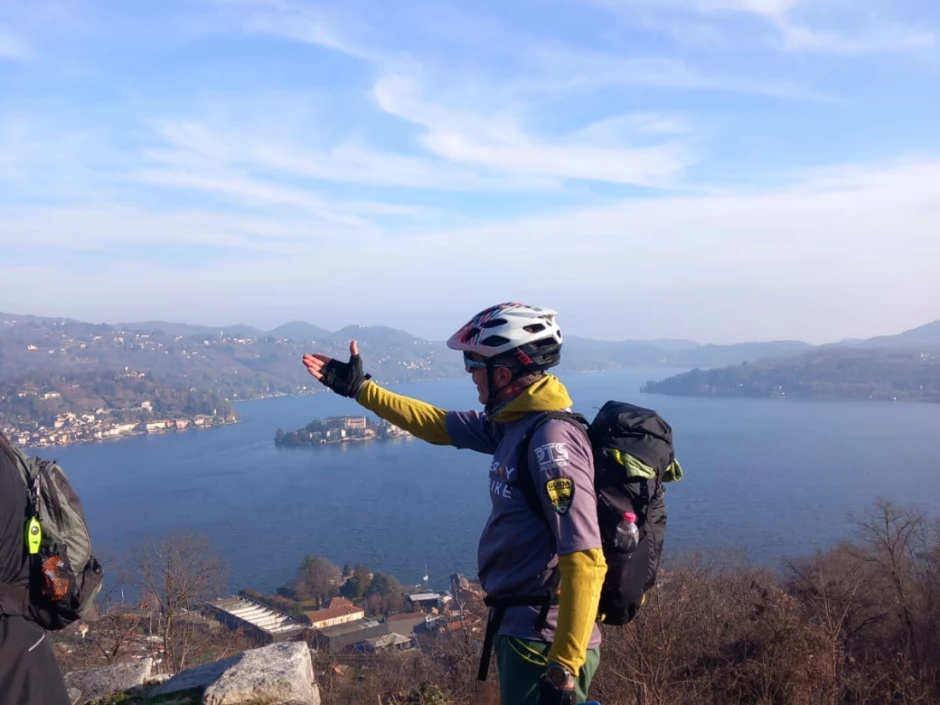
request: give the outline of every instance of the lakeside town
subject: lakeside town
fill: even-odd
[[[20,425],[7,424],[0,426],[0,431],[21,448],[47,447],[130,437],[134,436],[192,429],[205,429],[223,425],[238,423],[238,416],[233,413],[197,414],[175,416],[150,420],[127,420],[127,410],[99,408],[87,413],[64,412],[56,415],[50,427],[36,422],[27,427]],[[139,410],[146,412],[152,411],[152,402],[143,401]]]

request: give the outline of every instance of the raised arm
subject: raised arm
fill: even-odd
[[[388,391],[371,380],[371,375],[364,374],[356,340],[350,342],[350,361],[345,363],[321,354],[304,354],[303,361],[310,374],[336,393],[352,398],[365,408],[387,421],[431,444],[446,445],[491,453],[495,450],[497,439],[491,427],[480,414],[473,412],[449,412],[422,401]]]

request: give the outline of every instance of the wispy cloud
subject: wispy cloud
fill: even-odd
[[[338,17],[334,9],[322,3],[313,4],[289,0],[208,0],[212,3],[235,12],[230,18],[242,31],[266,35],[319,46],[337,51],[356,58],[380,62],[388,60],[388,56],[365,39],[356,39],[356,32],[370,34],[369,26],[358,21],[348,14]]]
[[[779,17],[806,0],[590,0],[593,2],[615,8],[623,8],[633,6],[655,6],[661,8],[679,8],[705,14],[726,13],[745,13],[754,14],[766,17]]]
[[[776,24],[780,31],[780,42],[786,49],[796,51],[841,54],[859,54],[916,51],[933,48],[937,45],[937,34],[932,31],[909,24],[885,22],[849,33],[843,32],[811,29],[805,26],[801,26],[785,18],[779,18]]]
[[[695,159],[679,143],[664,143],[648,147],[629,147],[621,140],[611,140],[609,130],[603,143],[596,140],[597,134],[591,131],[540,139],[528,134],[508,115],[457,110],[424,98],[421,84],[410,76],[385,76],[375,87],[376,100],[383,110],[425,128],[420,141],[431,152],[450,161],[482,167],[501,173],[555,178],[563,180],[575,179],[648,186],[665,186]]]
[[[258,145],[246,156],[254,163],[273,172],[343,183],[382,186],[398,189],[414,189],[434,191],[479,192],[534,191],[554,188],[557,182],[546,175],[515,178],[511,176],[495,179],[490,175],[452,165],[443,160],[426,157],[414,157],[377,150],[355,140],[350,139],[326,151],[318,152],[307,149],[302,145],[280,144]]]
[[[126,319],[146,316],[230,319],[314,318],[317,323],[384,322],[434,337],[436,316],[452,319],[445,309],[476,310],[488,299],[523,298],[583,313],[583,333],[612,337],[600,300],[639,335],[810,336],[851,316],[880,322],[935,317],[940,285],[931,268],[940,257],[935,183],[940,181],[932,66],[881,53],[934,51],[937,22],[912,10],[911,0],[870,0],[863,13],[853,0],[530,0],[442,9],[429,0],[401,6],[374,0],[210,0],[153,4],[76,2],[56,16],[57,0],[37,0],[32,18],[11,18],[0,1],[0,55],[0,87],[0,250],[5,262],[0,298],[10,308]],[[341,308],[310,309],[339,291],[349,292]],[[637,286],[650,294],[643,311],[627,306]],[[72,293],[66,303],[45,284],[50,274]],[[890,157],[905,153],[928,155],[905,162]]]
[[[135,177],[154,184],[183,187],[257,198],[316,209],[322,204],[303,190],[283,185],[294,178],[313,179],[325,183],[345,183],[415,190],[488,193],[556,190],[569,180],[593,180],[619,184],[665,186],[676,179],[695,158],[680,140],[693,130],[680,115],[634,114],[596,122],[560,133],[539,137],[524,128],[525,117],[504,106],[504,113],[476,112],[482,106],[440,103],[424,97],[423,84],[408,76],[388,76],[375,83],[374,94],[379,109],[407,121],[420,129],[409,154],[377,150],[351,137],[326,149],[312,149],[306,144],[321,141],[314,124],[297,131],[276,129],[276,123],[260,129],[250,123],[231,124],[196,120],[162,120],[156,124],[158,140],[145,149],[147,168]],[[386,212],[407,212],[400,204]]]
[[[283,262],[297,255],[308,257],[320,253],[326,255],[339,249],[345,240],[354,235],[359,242],[367,243],[381,231],[365,223],[313,223],[301,213],[232,213],[206,208],[160,208],[107,201],[90,206],[44,207],[1,207],[5,226],[0,233],[0,247],[17,249],[26,248],[32,252],[54,257],[73,251],[88,251],[111,255],[100,259],[99,265],[107,269],[115,259],[123,266],[129,262],[145,264],[152,259],[154,248],[185,246],[193,249],[208,248],[213,258],[199,263],[198,269],[204,273],[213,268],[212,259],[234,257],[249,262],[259,254],[270,255]]]
[[[682,273],[702,277],[693,272],[707,263],[711,267],[722,262],[734,266],[746,259],[765,270],[798,265],[801,258],[819,255],[876,268],[881,259],[872,248],[892,241],[893,263],[903,267],[905,244],[915,247],[907,251],[940,256],[940,241],[936,237],[936,183],[940,183],[940,158],[926,158],[887,163],[851,164],[791,174],[787,182],[761,188],[748,185],[727,188],[720,195],[676,196],[649,200],[631,199],[596,208],[572,210],[564,216],[557,213],[461,231],[452,241],[515,242],[523,249],[531,238],[545,242],[554,256],[560,251],[587,261],[602,250],[606,256],[592,268],[619,268],[618,255],[653,253],[663,257],[683,251]],[[732,274],[731,269],[711,269],[706,276]],[[566,239],[569,232],[583,233],[576,241]],[[658,276],[657,269],[638,276]]]
[[[708,18],[727,16],[747,16],[763,21],[770,31],[771,43],[785,50],[837,54],[858,54],[920,51],[937,45],[937,33],[929,27],[900,20],[894,12],[899,4],[877,0],[868,5],[863,13],[857,3],[844,0],[710,0],[580,0],[626,14],[635,21],[648,22],[649,13],[666,15],[670,24],[682,13]],[[724,34],[726,41],[750,41],[750,35],[729,31]],[[712,24],[708,29],[711,34],[716,30]],[[664,23],[662,29],[668,30]]]
[[[254,169],[266,173],[272,178],[299,177],[331,182],[435,191],[490,192],[554,188],[556,182],[546,177],[493,179],[491,175],[456,166],[430,155],[412,156],[373,148],[352,137],[326,149],[312,149],[308,144],[312,135],[302,133],[293,137],[286,128],[276,137],[251,125],[212,124],[196,121],[163,120],[157,124],[157,133],[163,141],[145,152],[152,163],[179,169],[230,168]]]
[[[236,202],[251,202],[255,204],[278,206],[288,206],[299,209],[309,215],[325,221],[350,226],[365,225],[364,220],[349,212],[344,212],[335,204],[331,204],[309,191],[278,186],[261,180],[236,174],[210,174],[163,170],[141,170],[131,174],[130,178],[141,183],[188,192],[200,192],[229,198]]]
[[[694,131],[693,127],[686,118],[680,115],[660,113],[632,113],[603,119],[591,123],[580,129],[577,133],[578,137],[599,144],[610,144],[621,140],[630,135],[640,134],[659,135],[675,135],[686,134]]]
[[[306,162],[287,144],[270,148],[258,143],[250,132],[217,131],[205,124],[164,121],[158,123],[158,132],[165,140],[161,147],[145,150],[143,165],[125,176],[132,181],[183,192],[200,192],[227,200],[231,205],[298,209],[307,215],[332,223],[349,226],[367,226],[369,216],[422,216],[424,208],[397,202],[380,202],[357,199],[339,199],[327,196],[308,186],[292,185],[292,180],[282,178],[285,172],[290,176],[310,176],[315,167],[305,171]],[[321,165],[320,176],[327,181],[334,178],[327,165]],[[345,164],[347,179],[356,180],[352,164]],[[359,182],[374,180],[376,175],[363,175]],[[386,163],[386,178],[393,178]],[[340,160],[334,157],[333,161],[339,165]]]
[[[71,221],[76,237],[81,233],[84,242],[97,243],[97,237],[85,237],[82,224],[106,221],[109,209],[117,212],[119,221],[136,200],[141,186],[148,189],[150,197],[164,193],[163,202],[176,203],[200,197],[207,202],[197,223],[204,225],[209,214],[218,213],[230,229],[229,219],[246,218],[248,222],[267,223],[266,230],[281,219],[288,223],[301,218],[307,229],[314,227],[336,233],[353,229],[360,233],[375,228],[375,219],[425,217],[427,209],[406,203],[375,201],[359,197],[337,198],[319,190],[265,174],[252,173],[258,163],[237,156],[252,136],[217,134],[202,124],[162,121],[154,135],[164,137],[161,148],[122,153],[120,160],[110,161],[88,136],[79,133],[59,135],[22,120],[0,121],[0,186],[0,202],[11,205],[3,232],[13,238],[0,245],[29,242],[39,245],[43,241],[23,238],[34,230],[22,213],[44,221],[41,209],[28,210],[22,203],[43,203],[45,208],[77,207],[80,217],[60,221],[63,228]],[[235,239],[232,244],[240,246],[241,240]],[[195,237],[190,228],[186,237]]]
[[[108,183],[108,173],[120,158],[112,147],[80,129],[67,129],[60,126],[53,127],[44,123],[46,116],[41,115],[5,118],[0,115],[0,202],[22,199],[56,203],[75,202],[88,198],[107,198],[112,190]]]
[[[831,102],[833,98],[797,82],[765,77],[755,79],[694,69],[686,60],[666,57],[633,57],[598,53],[566,48],[541,46],[532,48],[526,53],[525,68],[536,72],[527,84],[527,89],[533,92],[550,91],[563,91],[580,92],[607,87],[645,86],[758,95],[784,99]]]
[[[32,53],[26,41],[0,26],[0,60],[24,61],[32,58]]]
[[[641,53],[629,55],[591,52],[555,41],[546,42],[531,38],[524,40],[505,31],[490,29],[502,37],[501,53],[511,57],[523,74],[506,77],[503,69],[467,76],[465,64],[450,65],[440,56],[422,60],[420,49],[405,52],[369,45],[356,37],[370,33],[361,23],[347,15],[333,17],[322,5],[310,6],[284,0],[211,0],[238,10],[241,30],[319,46],[370,62],[380,76],[392,74],[413,74],[434,65],[437,72],[462,82],[473,80],[488,87],[495,95],[560,93],[609,86],[649,86],[735,92],[803,100],[829,100],[811,88],[788,81],[711,73],[679,59]],[[662,0],[665,4],[699,9],[751,11],[772,18],[781,16],[800,0]],[[660,7],[657,0],[622,0],[579,0],[611,7],[649,4]]]
[[[851,165],[803,174],[800,181],[762,190],[749,186],[722,195],[621,201],[604,207],[558,211],[542,216],[529,216],[478,227],[393,236],[376,229],[312,229],[299,218],[243,218],[215,213],[184,211],[171,214],[124,207],[13,213],[1,209],[5,233],[18,232],[35,248],[171,245],[209,246],[260,254],[219,263],[209,260],[187,268],[144,264],[146,254],[105,267],[111,289],[174,299],[163,283],[172,271],[175,291],[184,291],[191,301],[208,296],[192,310],[212,321],[234,307],[254,317],[312,317],[305,302],[321,293],[379,276],[386,290],[395,290],[394,300],[355,298],[345,301],[341,315],[325,311],[314,318],[327,325],[380,320],[409,327],[401,312],[426,305],[427,291],[449,291],[451,308],[474,309],[480,281],[478,258],[466,258],[468,242],[475,251],[502,253],[487,265],[488,293],[494,300],[515,290],[572,312],[589,304],[576,292],[589,290],[592,300],[620,301],[624,268],[629,268],[631,289],[641,288],[672,312],[665,321],[660,307],[631,323],[649,335],[682,331],[703,339],[714,339],[714,330],[734,329],[738,318],[751,317],[749,334],[765,337],[793,334],[829,338],[820,310],[843,318],[865,309],[874,316],[885,306],[883,288],[871,283],[890,281],[894,295],[906,296],[905,321],[920,322],[934,316],[940,288],[932,269],[940,257],[934,184],[940,182],[940,158],[893,163]],[[5,275],[4,300],[26,311],[35,270],[14,264]],[[91,294],[86,298],[112,319],[128,317],[148,305],[140,298],[117,300]],[[79,292],[83,274],[64,264],[42,269]],[[213,292],[227,280],[243,282],[227,295],[226,308],[213,307]],[[347,258],[349,236],[362,248],[363,257]],[[619,337],[598,327],[582,326],[586,334]],[[806,325],[809,309],[820,319],[817,329]],[[442,334],[432,327],[414,331],[428,337]],[[525,256],[526,267],[517,267],[518,256]]]

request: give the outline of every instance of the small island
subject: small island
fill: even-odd
[[[374,440],[409,439],[413,437],[410,433],[384,420],[377,420],[363,416],[340,416],[312,421],[303,428],[286,433],[281,428],[277,429],[275,436],[275,445],[289,447],[368,441]]]

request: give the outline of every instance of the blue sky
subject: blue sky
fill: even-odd
[[[298,318],[334,329],[352,323],[387,324],[440,340],[478,309],[504,299],[555,307],[566,332],[601,338],[689,337],[703,342],[795,338],[816,342],[893,332],[940,317],[940,6],[935,0],[543,0],[440,2],[260,0],[169,0],[165,2],[0,0],[0,310],[113,322],[156,318],[217,325],[243,322],[268,328]]]

